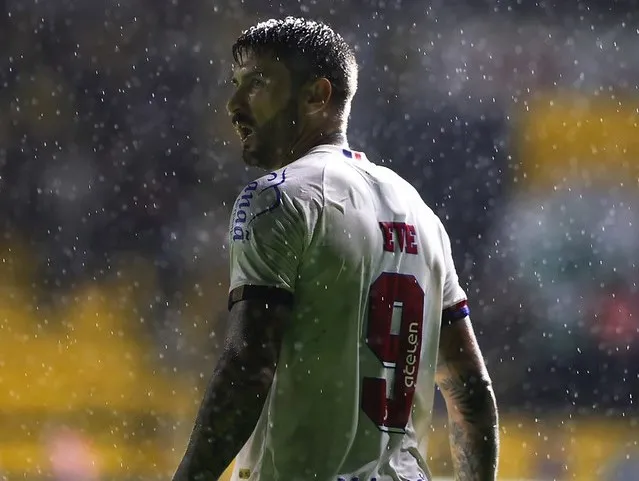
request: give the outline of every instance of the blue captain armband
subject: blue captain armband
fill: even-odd
[[[464,300],[459,302],[454,305],[443,310],[442,315],[442,325],[450,325],[465,318],[471,313],[466,300]]]

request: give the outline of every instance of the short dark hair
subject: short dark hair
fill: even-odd
[[[322,23],[306,19],[289,16],[283,19],[271,19],[254,25],[240,35],[232,47],[233,58],[237,64],[241,63],[244,56],[248,54],[271,54],[284,62],[292,73],[299,76],[298,80],[303,83],[314,78],[324,77],[331,82],[333,89],[333,97],[339,109],[349,111],[349,104],[357,90],[357,62],[353,51],[346,41],[330,27]]]

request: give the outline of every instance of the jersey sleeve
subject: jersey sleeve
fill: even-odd
[[[465,291],[460,285],[453,259],[450,239],[443,225],[440,222],[440,227],[444,257],[444,265],[445,273],[443,289],[443,302],[442,323],[449,324],[464,318],[469,315],[470,311],[467,303],[467,297]]]
[[[231,217],[229,233],[230,257],[230,288],[229,307],[236,301],[247,297],[250,290],[268,290],[272,296],[276,291],[290,299],[295,291],[299,265],[313,227],[309,225],[309,216],[303,200],[295,191],[295,186],[287,185],[286,169],[266,175],[257,181],[249,183],[242,191],[235,202]]]

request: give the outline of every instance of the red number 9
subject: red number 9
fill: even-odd
[[[414,276],[394,273],[382,273],[371,286],[369,296],[369,307],[366,343],[380,361],[383,367],[389,370],[383,378],[367,377],[363,379],[361,408],[381,431],[400,433],[404,433],[410,415],[418,372],[422,341],[422,331],[424,311],[424,292]],[[400,316],[399,333],[392,333],[392,324],[394,311]],[[391,384],[387,392],[387,382]]]

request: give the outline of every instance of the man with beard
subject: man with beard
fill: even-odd
[[[498,448],[497,413],[491,384],[469,320],[465,294],[458,281],[445,228],[412,187],[393,172],[370,162],[363,153],[349,149],[345,135],[350,106],[358,82],[355,55],[343,39],[325,24],[291,17],[260,23],[243,33],[233,46],[235,90],[227,106],[242,141],[244,162],[271,172],[245,187],[236,201],[230,223],[231,284],[229,297],[230,325],[223,352],[205,394],[186,453],[173,479],[177,481],[217,479],[237,454],[232,480],[411,481],[431,479],[423,453],[436,381],[447,402],[456,480],[495,480]]]

